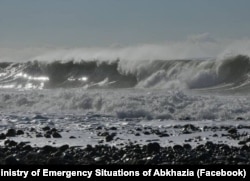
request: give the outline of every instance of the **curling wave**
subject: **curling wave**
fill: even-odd
[[[232,57],[226,58],[222,60],[201,59],[179,60],[165,60],[143,61],[127,61],[123,60],[105,61],[96,60],[86,61],[85,60],[77,61],[72,60],[67,62],[61,61],[46,62],[40,61],[33,61],[18,63],[4,62],[0,63],[0,88],[27,88],[40,89],[63,88],[74,88],[78,87],[91,88],[132,88],[136,87],[141,88],[175,89],[224,90],[244,90],[250,88],[250,60],[249,56],[239,55]]]

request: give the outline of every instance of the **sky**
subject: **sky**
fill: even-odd
[[[216,37],[229,38],[242,38],[250,36],[250,25],[249,21],[250,13],[249,9],[250,5],[250,0],[155,0],[69,0],[0,0],[0,40],[2,45],[10,46],[17,45],[33,45],[78,46],[102,46],[114,44],[120,44],[129,45],[134,44],[163,42],[167,40],[177,40],[195,34],[209,33]]]
[[[250,13],[249,9],[250,5],[250,0],[0,0],[0,48],[27,47],[39,48],[40,47],[56,47],[73,48],[82,47],[131,46],[142,44],[152,44],[163,43],[167,41],[180,41],[192,37],[197,38],[202,38],[209,41],[216,39],[245,39],[250,37]]]

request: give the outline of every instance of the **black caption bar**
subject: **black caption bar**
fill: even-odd
[[[128,177],[134,178],[143,177],[155,177],[158,179],[162,179],[170,177],[172,178],[177,177],[188,177],[194,179],[210,178],[229,177],[234,177],[238,179],[243,179],[245,180],[250,178],[250,166],[222,166],[215,165],[205,166],[181,165],[175,166],[164,165],[160,166],[138,165],[95,165],[73,166],[63,166],[59,165],[47,166],[23,166],[0,166],[0,180],[16,178],[21,179],[33,179],[37,177],[50,178],[59,178],[65,180],[79,179],[83,180],[95,179],[95,180],[99,178],[102,179],[105,177],[111,178]]]

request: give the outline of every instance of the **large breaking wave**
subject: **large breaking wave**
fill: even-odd
[[[153,60],[143,61],[109,60],[105,61],[101,60],[59,61],[46,62],[42,61],[14,62],[4,62],[0,63],[0,88],[20,88],[41,89],[64,88],[74,88],[78,87],[87,88],[141,88],[168,89],[190,89],[209,90],[213,89],[220,90],[242,90],[247,89],[250,85],[250,60],[249,56],[239,55],[222,59],[200,59],[178,60]]]

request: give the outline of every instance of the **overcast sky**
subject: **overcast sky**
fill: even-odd
[[[72,47],[95,46],[108,46],[113,44],[132,45],[147,43],[161,43],[165,41],[181,40],[191,35],[210,33],[213,37],[231,39],[250,38],[250,1],[248,0],[0,0],[0,43],[1,47],[22,46],[45,46]]]

